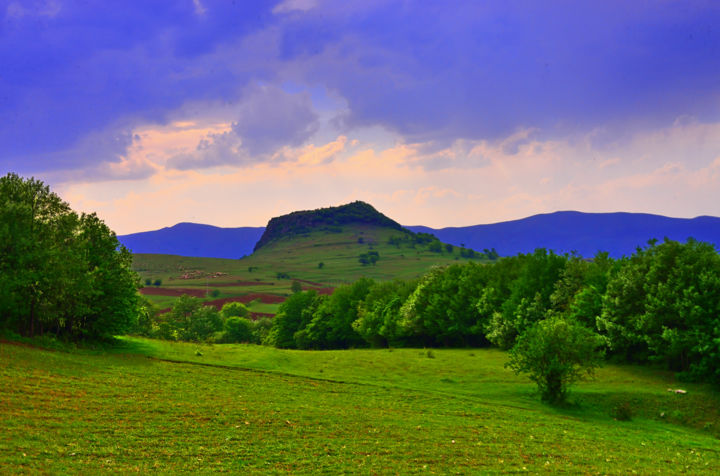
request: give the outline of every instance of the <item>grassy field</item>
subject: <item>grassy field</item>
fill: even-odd
[[[244,345],[200,345],[125,338],[119,347],[107,352],[43,350],[0,342],[0,407],[3,427],[0,436],[0,473],[194,472],[228,471],[254,473],[397,473],[466,474],[507,472],[632,473],[719,473],[720,467],[719,396],[703,386],[677,384],[670,375],[641,368],[609,366],[599,372],[596,381],[578,385],[567,408],[555,408],[540,404],[529,381],[503,368],[507,354],[498,350],[402,349],[303,352]],[[615,405],[627,403],[635,414],[631,421],[617,421],[610,416]],[[683,396],[666,390],[681,387],[689,392]]]
[[[290,287],[294,279],[302,280],[305,288],[327,288],[353,282],[362,277],[368,277],[379,280],[409,279],[421,276],[433,266],[467,261],[456,247],[451,253],[444,248],[441,253],[429,251],[426,245],[392,245],[387,242],[393,236],[401,236],[397,230],[364,225],[344,226],[341,233],[319,231],[278,241],[262,248],[252,255],[238,260],[211,258],[197,258],[151,254],[134,254],[133,268],[140,274],[142,281],[161,279],[163,288],[187,288],[202,293],[204,302],[220,298],[237,297],[253,293],[287,296],[291,292]],[[147,298],[159,308],[169,308],[177,298],[172,296],[153,296]],[[372,251],[378,252],[380,257],[376,264],[363,266],[358,259],[360,255]],[[276,312],[278,305],[263,304],[252,311],[272,313]],[[217,296],[203,296],[216,291]],[[288,277],[279,278],[277,273],[282,273]]]

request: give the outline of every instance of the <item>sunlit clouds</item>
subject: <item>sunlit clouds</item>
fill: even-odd
[[[649,212],[673,216],[720,215],[720,29],[720,7],[705,2],[634,4],[623,2],[558,3],[460,2],[449,4],[299,0],[264,2],[189,1],[158,9],[145,2],[130,2],[115,11],[61,0],[1,4],[0,81],[0,168],[45,180],[76,208],[96,212],[121,235],[191,220],[220,226],[261,226],[273,215],[364,199],[402,224],[441,227],[497,222],[556,210]]]

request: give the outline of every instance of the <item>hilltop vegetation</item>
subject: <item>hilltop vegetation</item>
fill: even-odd
[[[357,201],[342,206],[325,208],[307,211],[297,211],[283,216],[272,218],[269,222],[263,234],[255,247],[255,251],[272,242],[284,238],[290,238],[296,236],[318,231],[341,232],[343,225],[366,225],[383,228],[390,228],[409,234],[401,225],[375,210],[372,206],[364,202]]]

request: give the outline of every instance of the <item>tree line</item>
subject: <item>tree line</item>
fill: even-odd
[[[365,346],[382,347],[424,346],[429,347],[464,346],[493,346],[511,350],[529,330],[550,319],[555,329],[563,327],[557,320],[591,331],[611,359],[637,363],[659,363],[689,379],[720,383],[720,256],[712,245],[690,239],[684,243],[666,239],[662,242],[652,241],[629,257],[614,259],[601,252],[590,260],[539,249],[533,253],[504,258],[493,264],[466,263],[434,268],[418,280],[379,282],[364,278],[336,289],[330,297],[304,291],[293,294],[281,306],[263,343],[277,347],[305,349],[336,349]]]
[[[26,179],[11,173],[0,178],[0,331],[29,336],[51,333],[64,338],[81,339],[93,339],[125,333],[135,328],[139,316],[147,311],[138,293],[139,279],[131,268],[132,257],[129,251],[120,245],[114,233],[94,214],[77,214],[42,182],[34,179]]]

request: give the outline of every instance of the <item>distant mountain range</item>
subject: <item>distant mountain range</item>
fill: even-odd
[[[480,251],[495,248],[501,256],[532,252],[536,248],[551,249],[559,253],[576,252],[582,256],[591,257],[598,251],[607,251],[614,257],[629,255],[639,246],[644,246],[652,238],[660,240],[666,237],[680,242],[690,238],[711,243],[720,249],[720,217],[703,216],[691,219],[671,218],[659,215],[632,213],[586,213],[571,211],[562,211],[553,213],[536,215],[522,219],[492,224],[435,229],[423,226],[406,226],[413,232],[432,233],[443,242]],[[265,227],[221,228],[203,224],[181,223],[174,226],[158,230],[119,236],[120,242],[135,253],[153,253],[203,257],[238,258],[251,253],[265,231]]]

